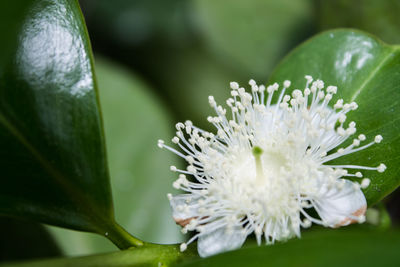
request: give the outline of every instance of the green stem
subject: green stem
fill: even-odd
[[[117,223],[115,223],[110,226],[111,227],[107,227],[107,231],[104,231],[102,234],[106,237],[118,247],[118,248],[122,250],[133,247],[140,247],[144,245],[143,241],[133,236],[129,233]]]

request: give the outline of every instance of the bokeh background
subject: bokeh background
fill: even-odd
[[[170,165],[183,165],[173,154],[157,149],[157,139],[168,140],[174,136],[174,123],[189,119],[202,128],[210,129],[205,118],[213,113],[208,104],[207,96],[214,95],[218,103],[224,103],[229,94],[229,81],[237,81],[245,85],[252,78],[261,83],[267,82],[270,73],[283,57],[292,49],[313,35],[328,29],[348,27],[366,31],[391,44],[400,43],[400,0],[160,0],[80,0],[95,56],[96,72],[104,121],[114,200],[117,220],[132,234],[147,241],[159,243],[180,243],[184,237],[172,220],[166,194],[173,191],[171,184],[175,177],[169,170]],[[0,225],[1,243],[0,260],[23,259],[64,255],[82,255],[117,250],[107,239],[95,235],[9,219],[1,218]],[[394,225],[400,222],[400,195],[398,191],[386,198],[385,203]]]

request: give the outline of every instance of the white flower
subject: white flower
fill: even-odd
[[[352,165],[332,165],[328,163],[332,160],[364,149],[383,140],[379,134],[373,142],[360,146],[366,137],[362,134],[355,138],[351,144],[343,148],[335,149],[356,132],[355,122],[351,122],[345,127],[346,115],[349,111],[357,109],[357,103],[344,104],[342,99],[338,100],[331,109],[328,105],[338,88],[330,85],[324,90],[324,83],[320,80],[313,81],[312,77],[306,76],[307,83],[304,91],[294,90],[291,95],[285,95],[285,91],[290,85],[290,81],[285,81],[278,96],[273,96],[280,86],[276,83],[266,88],[250,81],[252,94],[248,93],[235,82],[231,83],[231,97],[226,102],[231,111],[228,118],[225,108],[217,105],[213,97],[209,96],[209,102],[218,115],[207,119],[218,129],[215,134],[197,128],[189,121],[176,124],[177,132],[172,141],[180,147],[180,151],[166,145],[160,139],[159,146],[167,149],[184,158],[189,164],[186,170],[181,170],[172,165],[170,170],[181,173],[172,186],[188,193],[174,196],[168,195],[173,211],[174,220],[183,227],[181,232],[193,231],[197,232],[188,242],[181,245],[181,250],[185,250],[188,244],[198,239],[198,253],[203,257],[238,248],[242,245],[248,235],[254,233],[259,245],[263,236],[267,244],[297,236],[300,237],[300,227],[308,228],[313,223],[331,227],[336,227],[364,221],[367,203],[361,188],[367,187],[371,181],[359,172],[349,173],[351,169],[384,171],[386,167],[382,164],[377,167],[371,167]],[[350,181],[343,177],[362,178],[360,183]],[[314,217],[309,214],[314,209],[319,216]],[[277,103],[272,105],[272,97],[278,97]],[[185,175],[191,175],[190,180]]]

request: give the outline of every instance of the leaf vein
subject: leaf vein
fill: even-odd
[[[372,79],[375,75],[384,65],[389,59],[393,54],[394,51],[390,52],[392,53],[388,53],[388,55],[383,58],[383,59],[370,74],[361,85],[359,89],[355,92],[351,98],[351,102],[354,101],[365,87]],[[396,48],[393,50],[397,50]]]

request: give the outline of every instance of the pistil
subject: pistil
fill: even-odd
[[[264,175],[263,176],[263,171],[261,159],[261,154],[262,156],[263,150],[258,146],[254,146],[252,150],[253,155],[255,159],[256,167],[256,177],[257,181],[261,181],[262,180]]]

